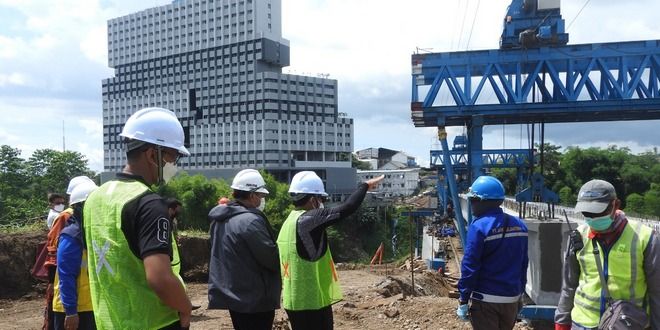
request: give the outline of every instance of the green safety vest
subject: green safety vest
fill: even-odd
[[[621,235],[611,248],[608,255],[608,275],[607,286],[613,300],[625,300],[635,303],[639,308],[643,307],[647,289],[646,279],[643,267],[643,261],[644,251],[651,238],[652,230],[638,222],[628,220],[628,223]],[[588,237],[590,228],[586,225],[581,225],[578,229],[582,235],[584,248],[576,254],[581,270],[579,278],[579,284],[574,297],[574,304],[571,314],[572,321],[589,328],[598,326],[600,319],[601,295],[602,287],[593,251],[593,245]],[[604,268],[604,251],[599,249],[602,268]]]
[[[85,232],[88,255],[89,284],[97,329],[158,329],[169,325],[179,320],[178,312],[164,304],[147,283],[143,261],[133,254],[121,228],[122,210],[127,203],[139,197],[150,189],[144,184],[137,181],[126,182],[122,181],[111,181],[104,184],[89,195],[84,206],[85,222]],[[173,250],[173,260],[179,259],[177,251]],[[174,273],[182,281],[178,273]]]
[[[343,299],[336,271],[329,247],[321,258],[313,262],[302,259],[297,252],[296,243],[297,239],[296,232],[298,218],[306,211],[303,210],[293,210],[283,224],[278,236],[277,243],[279,251],[281,267],[283,307],[287,310],[297,311],[304,310],[317,310],[331,305]]]

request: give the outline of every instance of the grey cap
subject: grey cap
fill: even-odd
[[[575,212],[585,212],[597,214],[604,212],[612,201],[616,199],[617,197],[615,189],[609,182],[601,180],[591,180],[582,186],[578,194],[577,203],[575,207]]]

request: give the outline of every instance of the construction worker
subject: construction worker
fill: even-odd
[[[173,271],[172,260],[180,260],[172,241],[172,227],[167,206],[163,198],[149,189],[150,185],[167,183],[176,173],[176,164],[180,156],[190,155],[184,144],[184,130],[173,111],[162,108],[146,108],[138,111],[129,117],[119,135],[125,139],[127,162],[122,172],[90,194],[84,206],[85,234],[88,256],[90,288],[96,324],[99,329],[178,329],[190,327],[191,303],[185,291],[182,279]]]
[[[460,293],[457,314],[463,320],[470,320],[473,329],[512,329],[515,324],[526,282],[526,275],[528,264],[528,230],[524,223],[516,217],[506,214],[500,207],[505,197],[505,191],[501,182],[493,176],[480,176],[472,184],[467,195],[474,218],[468,229],[461,267],[461,277],[458,284]]]
[[[54,325],[53,303],[55,280],[57,268],[57,253],[60,234],[63,228],[64,228],[73,212],[72,201],[67,209],[62,209],[64,198],[56,194],[51,194],[49,199],[53,199],[54,207],[60,212],[55,214],[55,218],[49,222],[49,231],[47,235],[47,242],[45,247],[47,250],[47,255],[44,264],[48,272],[48,282],[46,298],[47,300],[47,318],[44,322],[48,324],[48,329],[53,329]],[[86,176],[78,176],[71,179],[69,182],[66,193],[70,196],[75,187],[82,184],[95,184],[94,181]]]
[[[643,329],[649,320],[652,329],[660,329],[660,240],[657,232],[637,221],[628,220],[623,212],[619,209],[620,203],[613,185],[604,180],[591,180],[583,185],[579,191],[575,211],[584,215],[585,223],[577,227],[578,235],[571,235],[564,260],[562,290],[555,316],[555,329],[596,329],[609,306],[609,301],[621,300],[631,302],[632,309],[637,309],[641,317],[629,318],[627,322],[633,322],[626,329]]]
[[[52,224],[55,219],[65,208],[65,198],[63,195],[56,193],[49,193],[48,196],[49,207],[49,211],[47,216],[46,223],[49,229],[52,227]]]
[[[258,330],[271,330],[273,323],[275,309],[279,309],[281,284],[279,273],[279,259],[273,230],[264,213],[265,198],[269,193],[265,186],[265,182],[259,172],[253,169],[246,169],[237,173],[231,185],[234,201],[214,207],[209,213],[211,244],[211,258],[209,264],[209,288],[208,293],[209,309],[228,309],[235,329]]]
[[[62,230],[59,236],[59,242],[57,252],[57,271],[55,278],[53,305],[55,330],[91,330],[96,329],[91,300],[87,267],[87,253],[84,241],[82,211],[84,202],[90,193],[99,187],[91,180],[77,185],[70,194],[70,206],[73,210],[73,214],[67,219],[67,224]]]
[[[344,219],[356,211],[362,202],[368,190],[374,190],[385,176],[380,176],[361,183],[356,191],[343,203],[336,207],[324,209],[327,194],[320,178],[314,171],[302,171],[293,176],[289,191],[295,207],[283,224],[277,240],[280,256],[282,282],[283,286],[283,305],[288,315],[292,330],[315,329],[333,329],[332,305],[343,299],[341,290],[329,247],[326,229]]]

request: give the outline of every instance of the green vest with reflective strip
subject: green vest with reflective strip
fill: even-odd
[[[336,271],[329,247],[321,258],[313,262],[302,259],[297,252],[296,243],[297,239],[296,232],[298,218],[306,211],[302,210],[293,210],[283,224],[278,236],[277,243],[279,251],[281,267],[283,307],[287,310],[297,311],[304,310],[317,310],[331,305],[343,299]]]
[[[608,276],[607,283],[609,292],[613,300],[626,300],[635,303],[638,307],[643,307],[647,289],[646,279],[643,267],[644,251],[651,238],[652,230],[639,222],[629,221],[621,235],[611,248],[608,255]],[[583,238],[584,248],[578,252],[577,257],[581,270],[579,280],[579,284],[574,297],[574,304],[571,314],[572,321],[586,327],[597,327],[600,320],[601,295],[602,287],[594,254],[592,242],[588,237],[590,228],[586,225],[582,225],[578,228]],[[599,247],[599,254],[601,266],[604,272],[604,251]]]
[[[127,203],[139,197],[150,189],[139,181],[111,181],[104,184],[89,195],[84,206],[85,222],[85,232],[88,255],[88,265],[90,288],[97,329],[158,329],[176,322],[179,318],[177,311],[165,305],[147,284],[143,261],[133,254],[121,228],[122,220],[122,210]],[[179,260],[178,251],[173,250],[174,260]],[[174,274],[181,280],[179,273]]]

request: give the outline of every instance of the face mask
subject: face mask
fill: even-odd
[[[320,209],[324,209],[324,205],[322,201],[319,200],[319,203],[318,208]]]
[[[54,206],[53,209],[54,210],[57,212],[61,212],[63,211],[65,206],[63,205],[65,204],[58,204]]]
[[[166,162],[162,170],[163,182],[167,183],[174,177],[178,170],[177,166],[173,163]]]
[[[263,196],[260,200],[260,204],[256,207],[261,211],[262,211],[266,208],[265,207],[266,202],[264,197]]]
[[[613,221],[611,215],[607,215],[601,217],[593,218],[585,217],[585,221],[589,227],[596,231],[602,231],[606,230],[612,225]]]

